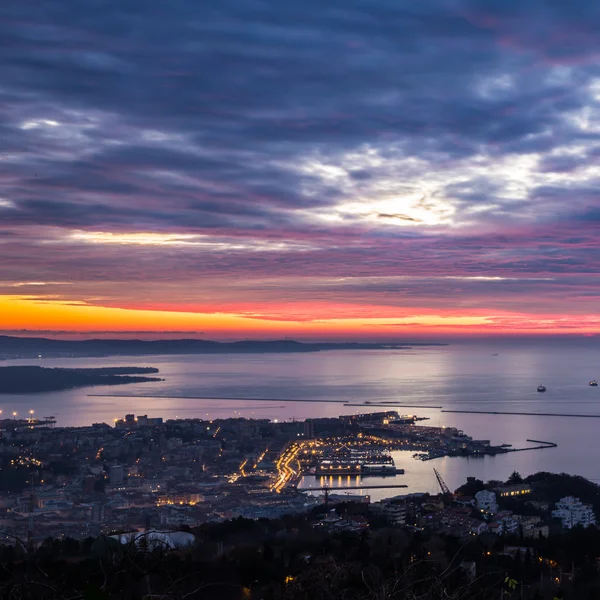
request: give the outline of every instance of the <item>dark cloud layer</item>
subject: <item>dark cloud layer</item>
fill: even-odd
[[[153,304],[175,308],[234,306],[241,300],[228,292],[233,280],[249,302],[278,305],[286,298],[361,305],[445,307],[450,296],[465,309],[592,313],[600,290],[598,159],[600,152],[600,8],[591,2],[431,0],[408,5],[390,0],[277,3],[272,0],[224,0],[220,2],[111,0],[95,3],[50,0],[43,3],[9,3],[0,10],[0,294],[14,293],[14,283],[69,281],[68,298],[116,306]]]

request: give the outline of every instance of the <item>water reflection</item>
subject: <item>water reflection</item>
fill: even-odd
[[[447,409],[459,409],[600,414],[600,388],[588,387],[587,381],[600,378],[600,349],[595,339],[566,345],[553,342],[531,343],[503,341],[413,349],[409,351],[325,352],[315,354],[167,356],[94,359],[68,359],[13,361],[5,364],[30,364],[71,367],[118,366],[156,366],[164,382],[38,394],[0,396],[0,407],[4,415],[32,410],[40,417],[55,415],[59,425],[81,425],[96,422],[108,422],[127,413],[144,414],[166,418],[181,417],[223,418],[232,416],[275,419],[329,417],[382,408],[344,407],[343,402],[396,401],[400,404],[442,405]],[[435,491],[436,483],[432,470],[434,465],[451,487],[461,484],[467,475],[488,479],[505,479],[514,469],[524,474],[539,470],[563,471],[595,478],[600,459],[600,445],[596,443],[600,419],[576,419],[503,415],[453,414],[431,409],[399,409],[399,413],[414,412],[431,418],[426,424],[458,427],[474,437],[523,447],[527,438],[556,442],[559,448],[475,459],[447,458],[423,463],[402,457],[397,466],[407,469],[404,478],[411,491]],[[534,391],[541,382],[549,388],[544,395]],[[253,398],[257,400],[217,400],[213,398]],[[167,396],[202,396],[200,400]],[[92,396],[88,394],[120,394],[115,397]],[[326,400],[326,402],[296,402],[300,400]],[[269,403],[263,399],[281,399]]]

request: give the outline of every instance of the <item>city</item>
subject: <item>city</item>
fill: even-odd
[[[224,532],[250,527],[242,523],[298,523],[298,527],[309,527],[320,540],[333,540],[345,535],[350,546],[367,535],[372,540],[391,527],[396,533],[426,540],[434,536],[460,540],[465,548],[483,547],[484,564],[465,559],[459,564],[467,582],[484,575],[495,561],[518,560],[520,554],[535,557],[543,571],[541,582],[555,588],[569,584],[577,573],[560,569],[560,561],[550,550],[554,539],[572,532],[596,530],[597,486],[584,480],[541,473],[525,480],[515,472],[507,482],[485,482],[469,478],[457,491],[450,491],[436,468],[435,456],[477,455],[498,450],[455,429],[418,425],[420,418],[390,411],[276,423],[267,419],[174,419],[128,414],[110,424],[98,423],[85,427],[60,427],[53,417],[38,419],[31,410],[23,420],[16,414],[0,422],[1,439],[0,448],[0,547],[38,556],[50,544],[68,544],[117,543],[113,550],[135,546],[139,552],[195,552],[206,543],[206,536],[220,526]],[[403,476],[410,462],[397,469],[392,454],[397,450],[409,451],[415,464],[426,453],[440,488],[437,494],[403,492]],[[305,473],[318,477],[319,489],[302,490],[298,485]],[[357,485],[336,488],[335,480],[348,477],[347,472],[356,476]],[[369,490],[385,488],[390,496],[372,502]],[[215,556],[234,551],[240,539],[228,550],[218,544]],[[386,478],[384,483],[369,484],[372,476]],[[286,575],[285,588],[290,588],[293,575]]]
[[[110,425],[102,423],[76,428],[60,428],[53,417],[38,420],[32,412],[24,420],[16,416],[0,421],[2,472],[2,533],[35,546],[50,536],[82,538],[125,530],[172,529],[235,518],[277,518],[285,514],[306,512],[323,503],[351,499],[367,500],[369,488],[397,488],[400,495],[404,470],[396,467],[390,453],[396,450],[414,450],[414,459],[461,455],[473,456],[507,450],[473,438],[454,428],[417,425],[417,416],[400,416],[395,410],[357,415],[284,422],[238,418],[219,420],[185,419],[172,420],[129,414]],[[322,484],[318,495],[297,489],[303,474],[317,475]],[[358,484],[336,491],[334,477],[356,475]],[[386,476],[385,484],[370,485],[369,476]],[[496,533],[507,525],[501,520],[495,529]],[[348,496],[347,489],[358,492]]]

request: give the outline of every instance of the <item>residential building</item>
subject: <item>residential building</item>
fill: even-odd
[[[404,525],[406,522],[406,505],[399,503],[383,502],[378,502],[371,504],[371,509],[373,513],[382,516],[392,525]]]
[[[91,513],[91,518],[92,522],[97,522],[102,523],[105,519],[105,506],[101,503],[93,503]]]
[[[552,512],[552,516],[561,520],[563,528],[570,529],[577,526],[581,526],[585,528],[596,524],[594,511],[591,506],[583,504],[578,498],[569,496],[561,499],[556,505],[556,509]]]
[[[310,419],[306,419],[304,423],[304,437],[308,439],[311,439],[315,437],[315,431],[314,422]]]
[[[121,465],[113,465],[109,467],[109,481],[111,485],[117,485],[123,482],[124,478],[124,467]]]
[[[498,510],[498,505],[496,499],[496,495],[493,491],[483,490],[478,492],[475,496],[476,504],[477,509],[488,513],[495,514]]]

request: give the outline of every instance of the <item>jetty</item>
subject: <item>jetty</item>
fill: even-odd
[[[522,451],[531,450],[544,449],[557,447],[557,444],[553,442],[549,442],[529,439],[525,441],[532,443],[538,444],[537,446],[521,448],[506,448],[505,451],[506,453],[511,452],[518,452]]]

